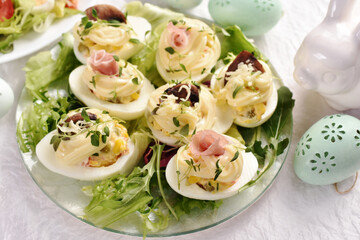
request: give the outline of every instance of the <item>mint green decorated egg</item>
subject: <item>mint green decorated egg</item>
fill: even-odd
[[[303,181],[311,184],[320,185],[332,184],[343,180],[355,174],[360,168],[360,120],[352,116],[340,114],[328,116],[323,118],[314,124],[302,137],[299,142],[295,151],[294,164],[294,169],[297,176]]]
[[[195,7],[201,3],[203,1],[201,0],[162,0],[165,2],[170,6],[176,9],[182,10],[185,9],[190,9]]]
[[[258,36],[263,34],[270,30],[278,22],[282,15],[282,8],[280,0],[210,0],[208,5],[210,13],[215,22],[224,27],[231,25],[238,25],[246,36]]]

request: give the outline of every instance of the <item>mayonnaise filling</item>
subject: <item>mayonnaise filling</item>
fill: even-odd
[[[137,35],[133,29],[128,24],[122,23],[115,27],[107,23],[91,21],[93,25],[87,34],[84,34],[84,26],[81,26],[80,22],[74,26],[73,30],[73,34],[76,42],[79,42],[78,50],[87,58],[94,52],[102,49],[109,53],[114,54],[121,58],[125,60],[129,58],[129,54],[132,50],[137,48],[138,41],[132,43],[132,39],[136,39]]]
[[[259,61],[266,72],[255,71],[251,64],[240,63],[237,70],[233,72],[226,72],[229,65],[222,67],[215,75],[212,81],[211,87],[217,98],[225,100],[233,109],[237,122],[244,122],[249,123],[259,121],[266,110],[266,106],[267,102],[274,90],[273,85],[272,74],[270,69],[267,64],[260,60]],[[226,75],[226,82],[225,83],[225,77]]]
[[[207,191],[214,191],[218,192],[225,190],[235,184],[238,179],[241,175],[243,166],[243,158],[241,152],[245,149],[241,144],[231,140],[225,147],[225,151],[223,155],[217,156],[195,156],[188,147],[184,146],[179,149],[176,158],[177,164],[177,168],[179,172],[179,181],[187,181],[187,185],[195,184]]]
[[[179,47],[175,47],[174,42],[173,31],[171,27],[167,27],[163,32],[160,38],[156,61],[159,72],[166,81],[175,80],[182,80],[188,78],[194,78],[195,76],[204,75],[204,78],[208,72],[209,73],[211,69],[215,64],[220,55],[221,50],[220,43],[213,30],[204,23],[199,20],[185,18],[181,21],[177,22],[174,28],[178,28],[179,34],[183,34],[184,30],[187,34],[182,37],[187,40],[179,42],[183,44]]]
[[[89,64],[87,66],[82,74],[82,80],[88,87],[93,94],[98,98],[106,101],[125,104],[139,99],[140,91],[144,83],[144,77],[142,73],[137,69],[137,67],[129,63],[127,63],[123,60],[119,60],[119,67],[121,75],[104,75],[94,71]]]
[[[95,120],[87,121],[83,119],[79,120],[75,123],[72,121],[67,122],[64,119],[59,122],[58,127],[59,134],[55,136],[61,139],[61,140],[55,153],[57,159],[66,165],[80,165],[90,167],[97,167],[108,166],[116,162],[117,159],[121,156],[128,153],[128,148],[127,144],[129,137],[126,128],[117,121],[113,119],[107,114],[103,114],[100,110],[94,109],[89,109],[85,112],[95,114],[98,118]],[[80,112],[73,111],[68,115],[69,117]]]
[[[192,134],[199,130],[211,128],[215,122],[215,109],[214,109],[216,101],[209,91],[205,88],[201,88],[199,92],[199,102],[191,106],[189,101],[190,93],[190,89],[187,90],[188,93],[186,97],[181,99],[180,103],[175,102],[178,98],[173,95],[167,95],[164,91],[173,85],[167,84],[155,90],[149,100],[147,107],[147,120],[151,127],[156,130],[161,132],[164,136],[169,136],[181,142],[189,140]],[[186,86],[182,86],[180,88],[186,88]]]

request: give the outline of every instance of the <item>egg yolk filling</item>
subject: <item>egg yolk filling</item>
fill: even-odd
[[[80,112],[72,113],[58,123],[58,134],[54,135],[51,141],[53,145],[57,159],[66,165],[79,165],[87,167],[104,167],[109,166],[115,163],[119,157],[129,153],[128,144],[129,137],[126,128],[117,120],[112,118],[107,114],[95,109],[84,110],[84,109]]]

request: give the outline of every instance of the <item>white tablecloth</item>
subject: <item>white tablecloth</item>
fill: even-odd
[[[271,188],[265,193],[263,197],[243,213],[217,226],[207,230],[187,235],[177,237],[173,239],[328,239],[360,239],[360,185],[358,184],[350,193],[343,195],[336,193],[332,185],[320,186],[315,186],[304,183],[296,177],[293,168],[293,158],[296,145],[303,133],[314,123],[322,117],[337,112],[328,106],[318,94],[304,90],[293,80],[293,58],[302,40],[309,31],[319,24],[325,15],[329,0],[303,0],[299,1],[291,0],[283,0],[284,15],[276,27],[262,37],[255,39],[258,47],[271,61],[284,81],[294,94],[296,104],[293,113],[294,120],[293,137],[289,154],[283,168]],[[109,232],[88,225],[70,215],[61,209],[49,199],[45,195],[33,181],[25,168],[19,153],[15,137],[15,108],[18,103],[15,103],[11,111],[0,120],[0,239],[10,240],[25,239],[85,239],[140,239]],[[26,57],[10,63],[0,65],[0,76],[8,81],[15,93],[16,101],[24,84],[24,75],[21,70],[28,58]],[[209,17],[206,0],[192,11],[204,17]],[[359,111],[351,111],[355,116],[359,117]]]

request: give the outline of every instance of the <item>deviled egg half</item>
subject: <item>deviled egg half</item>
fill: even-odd
[[[131,16],[126,17],[121,11],[112,5],[100,4],[89,8],[85,11],[86,15],[81,21],[76,24],[73,29],[74,43],[74,52],[79,61],[86,65],[87,58],[95,51],[103,49],[108,52],[119,57],[120,58],[126,60],[135,54],[144,46],[142,42],[144,41],[146,32],[152,29],[149,22],[143,18],[139,17]]]
[[[225,101],[232,109],[234,116],[234,122],[238,125],[245,127],[255,127],[262,124],[271,117],[275,110],[277,105],[277,92],[276,87],[273,81],[273,75],[268,65],[264,62],[255,58],[249,51],[242,51],[234,60],[234,61],[225,66],[221,67],[216,71],[211,80],[211,88],[216,97],[220,101]]]
[[[156,63],[158,71],[165,81],[169,82],[173,80],[181,81],[188,78],[198,82],[204,79],[211,71],[220,56],[221,51],[220,42],[212,29],[202,21],[196,19],[184,18],[177,21],[171,20],[161,35],[156,56]]]
[[[203,200],[216,200],[226,198],[235,195],[239,190],[243,186],[251,180],[256,175],[258,168],[258,163],[256,157],[251,153],[245,153],[245,147],[239,141],[229,136],[223,135],[211,130],[198,131],[192,138],[190,144],[181,147],[176,154],[170,161],[166,169],[166,179],[171,188],[178,193],[186,197]]]
[[[36,147],[36,154],[41,163],[50,170],[65,176],[81,180],[96,180],[103,179],[118,173],[127,174],[137,165],[139,159],[137,159],[137,150],[128,135],[127,130],[118,120],[111,117],[106,113],[101,110],[81,108],[68,113],[66,117],[60,120],[57,125],[57,129],[49,133],[40,141]]]
[[[231,126],[232,122],[232,118],[226,117],[226,110],[222,109],[217,109],[216,100],[207,88],[193,83],[181,83],[177,84],[166,84],[160,87],[153,92],[149,100],[145,114],[149,128],[151,129],[154,136],[162,142],[172,146],[179,146],[188,142],[193,134],[200,130],[215,128],[221,132],[226,132]],[[221,112],[218,116],[216,115]]]
[[[108,53],[103,50],[93,52],[86,66],[81,66],[77,68],[70,74],[69,81],[70,88],[77,98],[83,102],[89,107],[102,109],[108,111],[113,116],[126,120],[136,119],[144,114],[149,97],[154,90],[152,85],[137,68],[136,66],[131,64]]]

